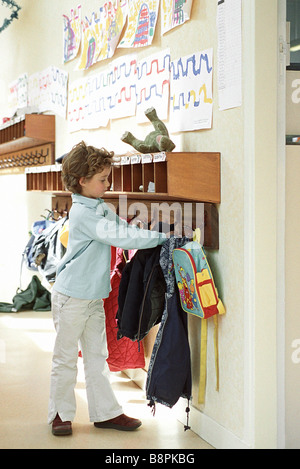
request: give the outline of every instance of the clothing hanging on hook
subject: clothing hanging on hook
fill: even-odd
[[[160,265],[165,279],[166,285],[165,305],[160,325],[154,345],[151,357],[147,376],[146,391],[147,398],[151,407],[159,403],[171,408],[176,404],[180,397],[188,398],[188,402],[192,398],[191,379],[191,362],[188,335],[188,329],[187,316],[184,312],[181,307],[175,280],[172,255],[173,251],[176,247],[180,247],[191,240],[188,238],[182,238],[170,237],[162,246],[160,258]],[[190,428],[188,424],[189,411],[188,409],[186,430]]]

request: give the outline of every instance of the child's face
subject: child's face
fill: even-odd
[[[92,178],[88,179],[84,177],[80,178],[79,182],[82,188],[81,195],[91,198],[101,198],[110,186],[108,179],[111,172],[111,168],[109,167],[100,172],[95,174]]]

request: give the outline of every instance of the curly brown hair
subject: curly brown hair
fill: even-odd
[[[112,166],[114,152],[108,152],[105,148],[98,149],[92,146],[88,146],[82,141],[73,147],[71,151],[63,158],[62,165],[62,181],[67,190],[71,191],[73,193],[81,193],[81,186],[79,182],[80,178],[84,177],[89,179],[97,173],[101,172],[104,168]]]

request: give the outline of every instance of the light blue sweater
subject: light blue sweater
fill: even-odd
[[[110,273],[111,245],[125,249],[142,249],[151,248],[164,243],[167,238],[165,234],[141,229],[127,223],[116,215],[101,198],[97,199],[88,198],[78,194],[72,194],[73,203],[69,215],[69,236],[67,250],[64,256],[58,265],[56,280],[53,288],[57,291],[71,297],[90,300],[108,298],[110,290]]]

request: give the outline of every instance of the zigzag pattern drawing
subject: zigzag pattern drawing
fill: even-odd
[[[155,97],[162,98],[164,93],[164,89],[168,91],[167,87],[169,87],[170,80],[165,80],[161,83],[163,84],[160,87],[156,84],[151,85],[149,90],[148,93],[146,87],[142,88],[137,96],[137,105],[141,104],[143,102],[151,101],[151,98]]]
[[[183,63],[183,59],[181,57],[177,62],[177,64],[174,62],[171,63],[171,75],[173,80],[177,80],[183,77],[187,77],[189,75],[193,74],[193,76],[199,76],[202,72],[202,67],[203,61],[205,65],[207,73],[212,73],[212,68],[209,64],[209,59],[207,53],[200,55],[199,65],[197,67],[197,62],[196,55],[194,54],[186,60],[185,66]],[[192,67],[189,66],[192,65]]]
[[[147,108],[152,107],[156,108],[162,120],[167,120],[169,108],[172,114],[177,113],[186,117],[177,120],[181,126],[184,121],[183,131],[193,113],[197,112],[197,117],[191,119],[201,121],[204,114],[205,125],[209,125],[212,105],[212,50],[197,53],[171,62],[170,51],[166,50],[138,62],[135,56],[125,56],[113,62],[107,70],[90,78],[80,79],[69,87],[69,108],[68,112],[71,131],[81,128],[89,128],[94,114],[95,120],[92,124],[94,129],[96,123],[102,122],[101,126],[107,126],[108,120],[129,116],[136,115],[139,123],[145,122],[144,113]],[[174,128],[177,129],[178,122]]]
[[[171,95],[170,100],[172,101],[173,105],[173,111],[180,110],[181,108],[188,109],[191,103],[194,107],[199,107],[202,102],[205,103],[210,104],[214,103],[212,99],[207,97],[207,88],[205,84],[203,84],[200,89],[198,93],[194,90],[192,90],[188,91],[188,96],[186,100],[185,99],[185,94],[184,92],[180,93],[179,97],[177,101],[178,105],[175,104],[175,97]],[[201,102],[201,94],[203,94],[203,99]]]
[[[167,70],[169,70],[170,66],[170,54],[166,54],[163,58],[163,63],[161,66],[159,63],[159,59],[157,58],[152,59],[150,62],[146,60],[139,64],[138,68],[137,69],[138,78],[139,80],[146,76],[152,75],[152,74],[156,72],[158,74],[165,72]],[[156,70],[153,69],[156,68]]]
[[[171,105],[170,109],[171,115],[170,119],[171,125],[174,129],[173,131],[184,131],[211,128],[213,99],[212,98],[212,59],[213,53],[211,48],[206,51],[196,53],[191,56],[187,56],[179,59],[171,63],[171,94],[170,101]]]

